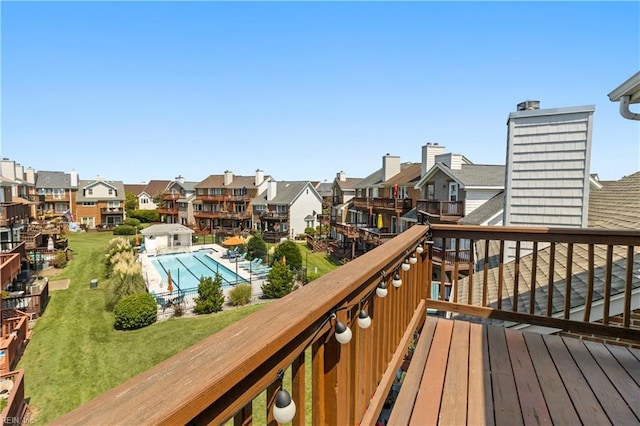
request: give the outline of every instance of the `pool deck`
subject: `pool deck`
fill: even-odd
[[[167,283],[156,270],[149,257],[146,253],[141,253],[139,258],[142,266],[142,272],[147,282],[148,290],[157,293],[167,292]],[[228,249],[216,244],[208,244],[204,245],[198,245],[187,248],[184,247],[174,253],[181,253],[207,250],[211,250],[210,255],[213,259],[234,272],[236,271],[236,263],[222,257],[223,253]],[[237,274],[241,277],[251,282],[252,288],[252,293],[254,297],[263,295],[261,287],[265,280],[264,278],[257,278],[253,275],[250,276],[250,272],[238,266]],[[224,292],[227,299],[230,288],[225,288]]]

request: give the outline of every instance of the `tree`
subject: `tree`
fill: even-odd
[[[264,259],[267,253],[267,246],[265,242],[260,233],[256,232],[249,240],[247,243],[247,253],[249,260],[259,258]]]
[[[195,298],[195,303],[194,312],[201,314],[207,314],[221,311],[224,303],[224,295],[222,289],[222,279],[220,275],[216,273],[215,278],[209,277],[201,277],[198,287],[198,297]]]
[[[288,265],[284,264],[279,261],[275,261],[266,281],[262,286],[263,295],[268,298],[280,298],[285,296],[292,291],[294,283],[294,274]]]
[[[300,269],[302,266],[302,256],[299,248],[297,244],[292,241],[284,241],[276,246],[273,256],[274,261],[282,261],[283,257],[286,258],[286,265],[290,266],[293,269]]]
[[[160,191],[153,197],[153,201],[159,209],[160,208],[165,208],[166,206],[165,200],[163,198],[164,195],[162,191]]]
[[[136,196],[133,192],[127,191],[125,194],[125,209],[128,214],[129,211],[136,210],[138,207],[138,200]]]

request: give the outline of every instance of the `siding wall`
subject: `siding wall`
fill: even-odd
[[[468,215],[483,204],[496,195],[501,191],[499,190],[466,190],[466,198],[464,198],[465,215]],[[463,192],[460,189],[459,192]]]
[[[289,223],[291,235],[295,237],[295,235],[304,233],[306,226],[306,221],[303,219],[308,215],[312,215],[314,210],[317,213],[322,211],[322,201],[320,196],[312,188],[310,184],[305,187],[300,195],[289,208]],[[314,226],[318,225],[317,221],[314,221]]]
[[[587,221],[591,140],[594,106],[583,107],[522,111],[510,114],[508,125],[507,164],[505,191],[504,225],[513,225],[557,227],[587,227]]]

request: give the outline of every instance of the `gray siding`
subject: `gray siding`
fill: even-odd
[[[582,107],[525,111],[510,114],[508,125],[507,167],[505,187],[506,191],[504,221],[504,225],[580,227],[587,227],[589,179],[589,167],[594,106]]]

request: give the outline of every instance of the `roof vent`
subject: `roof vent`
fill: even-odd
[[[540,109],[540,101],[534,100],[527,100],[525,101],[517,104],[517,111],[536,110]]]

